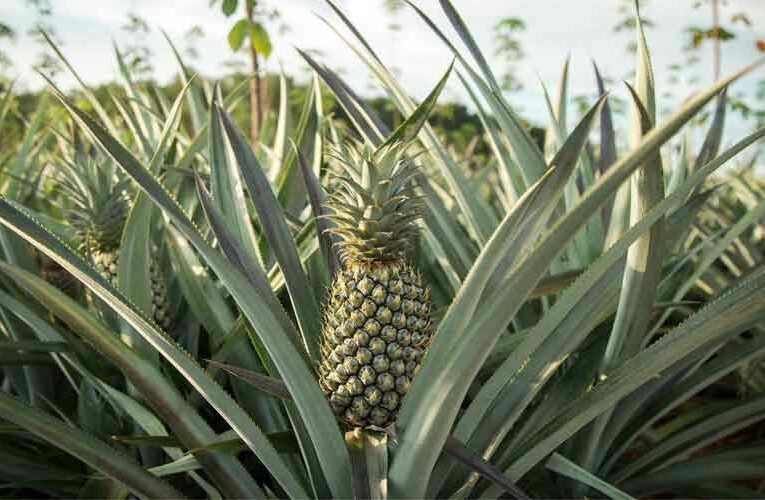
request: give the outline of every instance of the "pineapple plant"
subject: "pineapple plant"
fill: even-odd
[[[98,123],[54,87],[57,97],[91,139],[114,163],[98,161],[100,177],[118,185],[114,167],[124,171],[169,220],[167,250],[189,310],[183,330],[191,333],[170,339],[137,306],[65,245],[52,217],[18,208],[18,196],[0,196],[0,307],[0,416],[10,465],[0,473],[0,488],[13,497],[103,497],[284,498],[450,498],[639,496],[759,497],[762,487],[742,481],[761,477],[763,446],[741,446],[724,439],[765,415],[765,397],[741,401],[701,392],[765,352],[759,325],[765,311],[765,267],[761,263],[706,295],[697,309],[687,287],[705,282],[710,263],[740,235],[744,225],[731,219],[726,237],[702,261],[684,260],[692,253],[678,251],[708,193],[696,193],[706,177],[765,135],[764,128],[722,152],[709,152],[690,170],[668,156],[669,189],[656,196],[637,188],[634,198],[651,206],[605,242],[596,215],[629,211],[613,202],[620,187],[646,164],[656,165],[662,147],[743,71],[692,98],[665,120],[630,119],[646,136],[622,154],[601,145],[600,159],[608,168],[589,176],[592,123],[608,114],[601,98],[570,133],[556,122],[556,150],[541,152],[501,95],[486,62],[450,1],[438,2],[479,65],[461,60],[468,86],[481,94],[492,112],[485,125],[498,147],[488,174],[468,175],[425,122],[442,86],[418,106],[400,86],[354,28],[360,57],[382,80],[406,121],[392,133],[339,77],[319,63],[292,150],[286,148],[288,127],[279,127],[273,149],[267,166],[225,109],[212,102],[209,121],[204,115],[206,82],[192,80],[172,105],[144,115],[139,91],[123,118],[155,132],[132,142],[104,112]],[[134,329],[158,357],[146,357],[95,314],[38,277],[24,261],[28,242],[69,272]],[[80,373],[101,395],[87,400],[97,416],[110,404],[134,420],[136,433],[113,437],[132,452],[129,457],[114,450],[107,427],[92,429],[74,419],[67,405],[51,406],[46,389],[54,385],[82,399]],[[646,263],[661,273],[660,295],[635,284],[624,262],[633,247],[664,218],[674,245]],[[332,91],[364,141],[331,148],[328,159],[339,169],[327,198],[321,183],[325,136],[342,145],[342,132],[323,112],[318,77]],[[52,314],[118,368],[121,377],[93,372],[67,349],[71,340],[48,326]],[[599,371],[609,341],[623,333],[634,349]],[[78,238],[86,256],[104,252],[84,225]],[[630,316],[616,322],[614,314],[644,304],[649,328]],[[52,351],[58,364],[49,376],[35,364]],[[414,164],[407,151],[416,137],[425,151]],[[643,57],[636,93],[652,78]],[[159,462],[141,449],[155,443],[165,450]],[[396,391],[401,359],[408,388]],[[742,216],[745,223],[758,220],[765,205]],[[189,101],[192,121],[180,120],[180,109]],[[423,237],[414,262],[411,254],[420,229]],[[638,303],[623,287],[647,294]],[[395,422],[395,434],[375,432]],[[122,243],[122,268],[131,255]],[[563,98],[554,119],[566,115]],[[686,262],[690,278],[677,274]],[[725,447],[708,453],[712,441]]]
[[[93,149],[86,153],[75,139],[75,152],[70,160],[63,160],[57,164],[56,187],[66,202],[62,213],[73,229],[80,250],[106,280],[117,287],[120,241],[130,212],[131,204],[128,178],[115,169],[111,162],[101,157]],[[158,249],[153,245],[151,260],[149,264],[152,292],[152,317],[166,331],[171,325],[166,285],[157,257]]]
[[[334,412],[346,423],[355,427],[387,427],[395,421],[401,398],[407,393],[432,337],[434,326],[431,320],[429,290],[423,286],[421,275],[408,263],[419,230],[417,222],[421,211],[411,182],[418,169],[407,153],[408,143],[396,143],[375,149],[369,144],[350,142],[330,149],[329,156],[339,170],[335,177],[335,189],[327,203],[331,219],[336,225],[328,231],[339,237],[337,248],[343,267],[332,283],[323,322],[320,373],[321,387],[329,399]]]

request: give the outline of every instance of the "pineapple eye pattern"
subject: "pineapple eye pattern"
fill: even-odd
[[[341,420],[354,427],[372,426],[385,428],[395,421],[400,402],[407,392],[424,356],[425,350],[431,339],[434,328],[429,316],[429,292],[415,271],[406,264],[396,262],[385,265],[359,266],[338,273],[330,292],[330,300],[326,309],[323,330],[322,362],[320,366],[321,385],[335,413]],[[368,296],[384,294],[381,304],[390,303],[410,304],[393,314],[389,308],[374,301],[368,312],[363,305],[371,303],[364,299],[360,308],[350,310],[346,307],[352,294],[366,287]],[[374,319],[378,326],[374,329],[353,329],[355,313],[362,312],[369,319]],[[363,287],[362,283],[375,285]]]

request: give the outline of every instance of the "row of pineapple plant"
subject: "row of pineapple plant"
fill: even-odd
[[[720,258],[713,260],[706,257],[704,253],[698,252],[697,260],[703,260],[703,270],[696,292],[706,298],[751,270],[761,258],[763,229],[759,214],[763,200],[763,182],[752,170],[759,155],[754,153],[738,162],[727,172],[712,181],[715,196],[698,218],[695,229],[686,242],[687,248],[700,247],[706,249],[706,253],[715,252]],[[739,368],[730,386],[743,397],[752,397],[762,393],[765,388],[765,364],[762,357],[754,357]],[[748,336],[743,342],[750,341]]]
[[[609,160],[602,131],[599,172],[586,144],[596,119],[607,124],[605,100],[600,98],[569,135],[565,127],[565,97],[551,107],[554,120],[548,155],[537,148],[500,92],[477,46],[449,1],[441,5],[477,64],[476,71],[440,31],[467,76],[462,80],[489,110],[481,112],[496,156],[492,166],[502,186],[489,194],[470,183],[426,122],[448,74],[420,106],[414,104],[362,38],[351,44],[409,119],[395,131],[388,131],[335,73],[304,55],[342,107],[354,130],[341,130],[322,113],[318,79],[294,129],[294,150],[287,140],[287,118],[280,114],[275,141],[254,152],[226,111],[237,99],[192,78],[180,63],[186,87],[173,103],[156,102],[126,76],[129,101],[121,108],[128,135],[89,98],[99,122],[53,89],[95,149],[101,165],[111,162],[133,181],[127,219],[121,235],[117,283],[105,278],[54,219],[19,204],[27,200],[15,176],[7,178],[0,213],[3,229],[3,323],[6,331],[23,331],[37,349],[76,344],[75,334],[109,361],[108,377],[72,348],[53,353],[58,384],[76,387],[79,398],[124,421],[118,452],[105,444],[104,422],[81,428],[99,434],[100,441],[64,423],[45,393],[31,398],[7,374],[14,372],[31,379],[47,376],[33,366],[5,370],[1,412],[22,450],[47,441],[83,462],[111,480],[80,482],[98,495],[249,497],[357,497],[536,496],[589,494],[588,487],[615,498],[661,492],[751,495],[754,490],[731,481],[756,478],[760,447],[735,447],[697,460],[726,463],[746,456],[750,467],[724,468],[707,482],[687,479],[697,465],[688,455],[758,420],[764,408],[760,398],[703,408],[667,432],[654,424],[699,392],[764,352],[757,326],[763,312],[761,268],[757,267],[707,291],[707,306],[682,300],[759,215],[723,227],[714,251],[699,259],[691,228],[713,193],[699,190],[707,177],[765,134],[759,130],[723,152],[705,147],[692,170],[670,162],[659,170],[660,147],[743,71],[696,96],[662,123],[657,123],[647,48],[641,33],[630,149]],[[190,314],[175,332],[165,332],[152,318],[151,243],[167,246],[178,293]],[[63,294],[39,279],[24,239],[79,280],[118,321]],[[75,495],[71,482],[7,480],[14,492],[38,487],[54,496]],[[691,317],[667,332],[662,325],[683,315]],[[637,448],[643,454],[637,466],[624,459]],[[666,250],[653,254],[653,242],[664,237]],[[632,196],[618,190],[634,175]],[[709,130],[710,143],[719,142],[719,124]],[[191,120],[180,120],[184,104]],[[599,217],[606,208],[610,228]],[[666,239],[661,224],[674,228]],[[653,322],[655,310],[668,316]]]

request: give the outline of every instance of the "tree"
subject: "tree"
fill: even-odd
[[[36,12],[37,18],[33,26],[28,30],[27,34],[32,37],[41,48],[33,67],[36,70],[50,77],[51,77],[63,70],[59,59],[50,52],[50,46],[44,35],[45,34],[49,39],[54,41],[57,46],[61,46],[62,42],[58,38],[53,25],[49,22],[53,15],[52,5],[51,0],[27,0],[27,2]]]
[[[714,81],[718,81],[721,75],[722,51],[724,43],[736,39],[739,35],[736,31],[735,25],[742,25],[751,29],[752,24],[747,14],[743,12],[737,12],[731,15],[727,24],[723,24],[720,10],[721,6],[728,6],[727,2],[719,0],[694,0],[693,9],[701,9],[707,2],[710,8],[711,22],[710,26],[691,26],[686,29],[688,40],[686,50],[691,53],[700,50],[707,42],[711,42],[712,48],[712,73]],[[694,65],[701,60],[697,57],[693,61]]]
[[[398,14],[406,5],[403,0],[384,0],[383,6],[390,18],[386,27],[389,32],[392,61],[390,67],[391,73],[399,79],[401,76],[401,71],[396,62],[396,45],[395,41],[402,27],[398,19]],[[392,124],[395,128],[401,122],[402,118],[395,105],[390,104],[393,117]]]
[[[261,0],[212,0],[211,5],[220,3],[221,11],[228,17],[232,17],[239,9],[241,3],[244,15],[235,22],[228,34],[228,41],[232,50],[237,52],[245,45],[249,57],[252,75],[249,88],[250,112],[250,136],[253,146],[257,143],[262,125],[265,108],[265,100],[263,78],[261,74],[261,58],[266,59],[270,56],[272,49],[271,39],[264,25],[263,20],[273,20],[278,18],[278,11],[267,8]]]
[[[200,56],[197,44],[202,41],[205,36],[204,30],[198,25],[194,25],[184,33],[184,54],[189,58],[196,61]]]
[[[8,80],[7,72],[12,66],[11,60],[7,53],[0,47],[0,93],[5,89],[5,81]],[[0,21],[0,41],[7,40],[12,42],[15,41],[16,36],[16,32],[11,26]]]
[[[406,4],[401,0],[384,0],[384,7],[390,17],[388,24],[386,26],[389,32],[391,42],[390,44],[394,61],[390,68],[391,72],[398,78],[400,77],[400,69],[396,66],[395,59],[395,40],[397,36],[402,29],[402,27],[398,20],[398,14]]]
[[[129,35],[130,44],[125,47],[123,56],[130,72],[140,79],[148,79],[154,70],[151,62],[152,52],[145,41],[151,30],[145,19],[134,13],[128,13],[127,21],[121,28]]]
[[[710,7],[711,19],[711,25],[708,27],[692,26],[687,29],[690,38],[689,43],[689,48],[693,50],[699,49],[703,45],[705,41],[711,41],[713,58],[712,59],[714,81],[718,81],[721,75],[722,44],[738,37],[733,30],[733,25],[742,24],[751,28],[751,22],[745,13],[739,12],[732,15],[730,19],[730,25],[724,26],[721,20],[720,9],[721,5],[727,5],[727,2],[721,2],[721,0],[707,0]],[[701,0],[694,0],[693,8],[697,9],[701,8],[705,2]]]
[[[752,30],[752,23],[748,15],[741,11],[731,13],[729,17],[723,17],[721,7],[727,7],[731,2],[724,0],[693,0],[693,9],[709,8],[710,20],[710,25],[696,25],[686,28],[687,42],[685,49],[690,55],[687,67],[698,66],[701,59],[697,55],[699,51],[711,44],[712,60],[712,66],[711,70],[713,81],[720,80],[724,45],[729,42],[738,38],[742,35],[741,30]],[[754,102],[741,93],[727,95],[726,99],[729,109],[738,114],[744,119],[755,117],[760,123],[765,116],[765,110],[758,110],[753,108]],[[754,101],[759,101],[759,92],[754,93]],[[759,51],[759,46],[753,48]]]
[[[524,32],[526,28],[524,21],[519,18],[513,17],[507,17],[497,22],[494,28],[497,45],[495,52],[496,55],[502,58],[505,63],[505,72],[501,75],[503,89],[509,92],[516,92],[522,89],[522,82],[516,76],[517,68],[517,64],[525,55],[523,51],[520,38],[520,34]]]

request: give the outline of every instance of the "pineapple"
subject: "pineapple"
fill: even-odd
[[[402,398],[407,392],[431,340],[434,328],[430,315],[429,290],[424,286],[420,275],[407,261],[418,235],[419,206],[411,181],[417,170],[413,161],[406,154],[407,143],[399,143],[376,150],[368,145],[349,143],[329,149],[329,157],[342,171],[335,176],[335,190],[328,200],[329,217],[336,225],[330,231],[340,238],[337,244],[343,269],[338,272],[331,286],[322,324],[322,358],[319,368],[320,384],[338,418],[353,427],[388,427],[395,421]]]
[[[67,202],[64,212],[68,222],[74,229],[81,250],[97,269],[112,285],[117,286],[118,259],[120,242],[130,210],[129,179],[120,175],[111,162],[99,159],[94,150],[87,153],[83,152],[79,143],[75,140],[75,154],[71,161],[58,166],[57,185]],[[150,273],[152,285],[152,314],[158,325],[167,330],[171,324],[165,283],[158,264],[156,247],[152,247],[153,255],[150,262]]]

